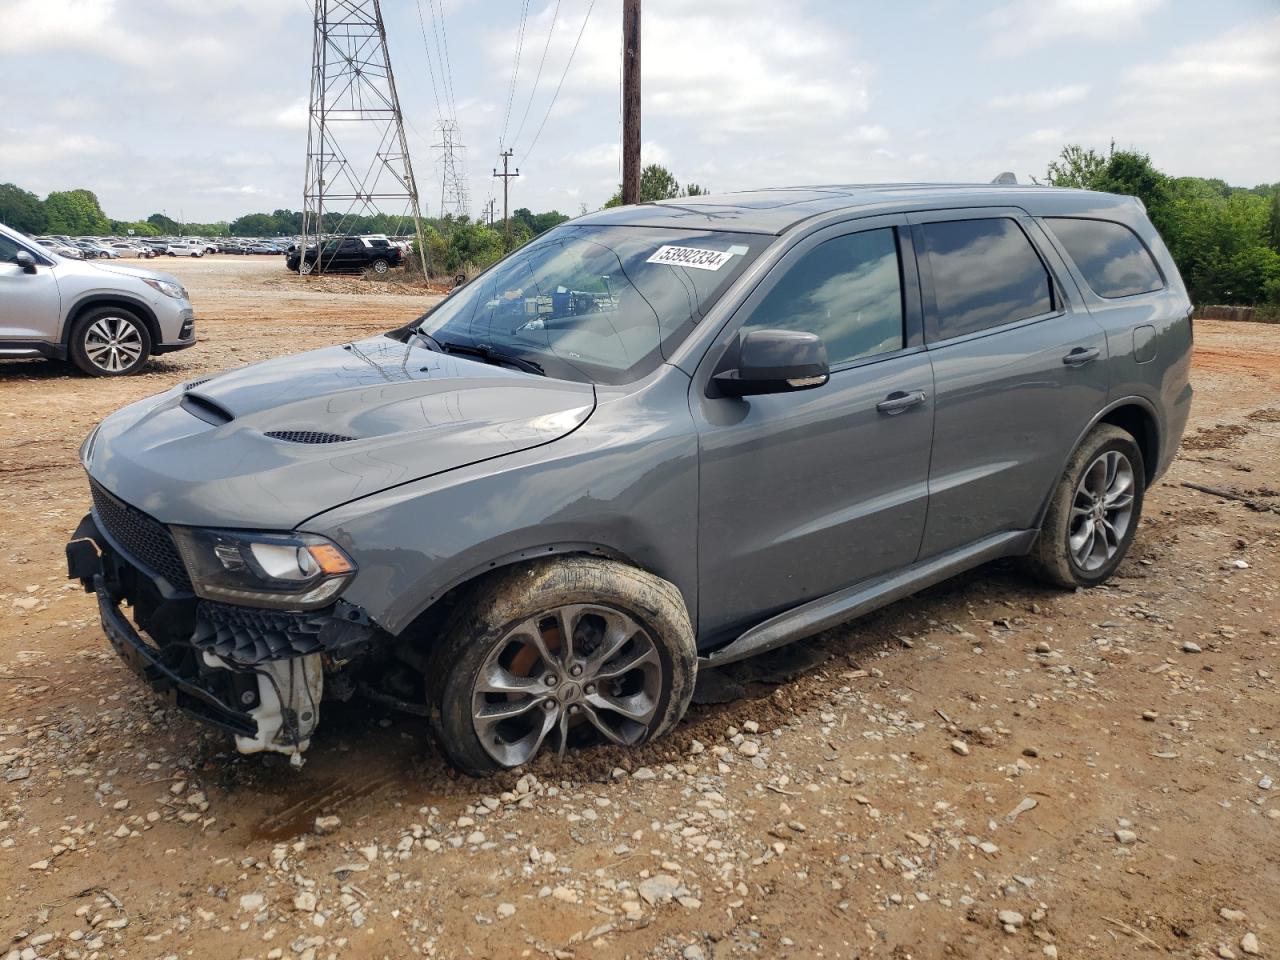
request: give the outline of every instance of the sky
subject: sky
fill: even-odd
[[[795,184],[885,181],[986,181],[1008,169],[1023,182],[1040,175],[1065,143],[1138,148],[1169,174],[1217,177],[1244,187],[1280,179],[1280,0],[969,0],[902,0],[895,4],[843,0],[643,0],[643,158],[716,192]],[[302,204],[312,33],[311,0],[0,0],[0,177],[38,193],[82,187],[96,191],[108,216],[130,221],[160,210],[175,218],[207,223]],[[501,143],[514,150],[510,206],[575,214],[601,206],[620,182],[620,0],[381,0],[413,164],[430,215],[440,201],[439,120],[456,116],[473,215],[502,188],[491,175]]]

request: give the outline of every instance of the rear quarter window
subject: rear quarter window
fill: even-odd
[[[1100,297],[1111,299],[1158,291],[1164,286],[1163,279],[1148,250],[1136,234],[1125,225],[1112,221],[1077,218],[1046,218],[1045,222],[1073,260],[1091,289]]]

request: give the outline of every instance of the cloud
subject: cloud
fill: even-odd
[[[109,157],[120,153],[122,149],[119,144],[99,138],[90,134],[63,130],[49,125],[23,129],[5,129],[0,137],[0,164],[31,174],[73,166],[79,170],[82,160]]]
[[[1177,175],[1220,176],[1233,183],[1250,184],[1267,174],[1257,161],[1280,153],[1280,15],[1228,29],[1208,39],[1174,48],[1165,55],[1131,67],[1122,75],[1110,130],[1121,146],[1134,145],[1150,152],[1157,166]]]
[[[1003,55],[1023,53],[1048,43],[1084,37],[1096,41],[1119,41],[1133,36],[1146,16],[1160,6],[1164,0],[1014,0],[986,14],[985,23],[990,35],[988,52]]]
[[[220,38],[207,32],[173,35],[167,31],[154,29],[155,24],[137,5],[125,10],[117,0],[8,0],[0,9],[0,52],[25,56],[64,52],[81,53],[100,56],[158,76],[176,64],[188,65],[224,60],[231,50]]]
[[[694,7],[676,0],[654,0],[646,5],[642,41],[644,101],[647,109],[672,120],[695,120],[701,138],[711,140],[801,126],[820,127],[864,111],[868,104],[870,67],[850,58],[851,39],[792,4],[781,5],[767,0],[705,0]],[[564,89],[592,93],[618,88],[620,20],[601,4],[587,25]],[[552,36],[547,59],[525,134],[541,119],[583,23],[581,17],[561,13]],[[550,5],[527,24],[520,76],[532,79],[550,21]],[[513,29],[497,36],[489,46],[495,69],[502,75],[510,72],[517,38]],[[517,88],[511,126],[513,134],[529,90],[523,79]]]
[[[1013,109],[1037,112],[1051,110],[1083,100],[1089,92],[1090,86],[1082,84],[1075,84],[1049,89],[993,98],[989,103],[990,107],[997,109]]]

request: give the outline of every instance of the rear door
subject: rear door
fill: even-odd
[[[918,253],[925,315],[925,336],[934,372],[936,399],[928,516],[920,558],[932,557],[999,532],[1032,529],[1074,443],[1095,414],[1105,406],[1108,391],[1107,344],[1104,331],[1085,308],[1063,264],[1034,221],[1018,208],[986,208],[918,213],[909,216]]]
[[[739,308],[702,361],[691,386],[690,403],[699,434],[699,638],[710,645],[773,614],[915,561],[924,527],[933,408],[933,380],[922,337],[915,262],[904,216],[866,219],[823,230],[797,243]],[[805,391],[743,398],[708,396],[707,384],[727,345],[745,330],[781,328],[816,333],[826,343],[832,375],[826,385]]]

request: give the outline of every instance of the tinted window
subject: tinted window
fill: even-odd
[[[937,312],[937,337],[945,339],[1051,312],[1053,308],[1050,277],[1027,237],[1015,221],[1004,217],[927,223],[922,228],[932,276]]]
[[[830,240],[815,247],[794,264],[754,310],[745,328],[798,330],[818,334],[825,343],[831,367],[863,357],[903,348],[903,299],[895,231],[891,228],[858,233]]]
[[[1105,298],[1114,298],[1155,291],[1163,287],[1162,278],[1148,251],[1136,235],[1127,226],[1109,221],[1068,218],[1047,218],[1046,222],[1067,251],[1094,292]]]

